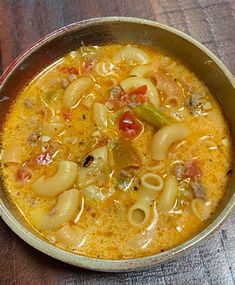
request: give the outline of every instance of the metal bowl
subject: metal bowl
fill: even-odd
[[[26,84],[38,74],[43,69],[68,52],[77,48],[82,45],[101,45],[113,43],[119,43],[123,44],[132,43],[144,45],[162,50],[179,60],[196,73],[199,78],[203,80],[220,103],[229,124],[233,142],[235,146],[235,81],[233,76],[223,63],[212,53],[202,45],[185,34],[179,31],[159,23],[141,19],[118,17],[109,17],[93,19],[77,23],[64,27],[41,39],[21,55],[9,66],[0,79],[0,120],[3,120],[12,100]],[[2,218],[11,229],[27,243],[44,253],[57,259],[76,266],[99,271],[127,271],[147,267],[170,259],[179,255],[203,242],[208,237],[220,226],[231,213],[235,205],[235,178],[234,169],[230,184],[218,209],[204,230],[188,241],[168,251],[147,257],[124,260],[107,260],[87,257],[74,254],[51,245],[35,232],[28,224],[9,200],[3,187],[0,182],[0,213]]]

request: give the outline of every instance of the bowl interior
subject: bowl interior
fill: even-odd
[[[136,19],[124,18],[103,18],[105,19],[92,20],[76,24],[63,28],[40,41],[31,48],[12,65],[0,79],[0,122],[4,120],[5,115],[9,108],[11,102],[21,89],[42,70],[59,58],[70,51],[76,49],[82,45],[101,45],[113,43],[119,43],[123,44],[134,43],[148,46],[152,48],[159,49],[179,60],[187,66],[204,82],[217,99],[221,105],[230,127],[233,144],[235,143],[235,111],[234,113],[235,99],[234,82],[231,74],[221,62],[211,53],[199,44],[188,37],[184,34],[163,25],[148,21]],[[63,251],[47,245],[36,232],[31,229],[9,201],[1,183],[0,184],[0,199],[2,200],[3,216],[9,225],[25,240],[41,250],[55,257],[70,263],[88,268],[99,270],[110,271],[128,270],[153,264],[169,258],[200,241],[211,232],[220,224],[221,224],[234,205],[235,201],[234,189],[235,185],[235,176],[233,170],[230,185],[218,210],[214,215],[210,222],[210,226],[191,240],[186,243],[166,252],[147,258],[142,261],[134,260],[136,261],[108,262],[101,265],[102,261],[86,263],[82,259],[90,260],[89,258],[81,257],[75,257],[71,254],[65,254],[70,260],[61,257]],[[31,241],[27,240],[25,236],[25,231],[30,235]],[[41,242],[41,245],[34,245]],[[33,240],[36,235],[37,239]]]

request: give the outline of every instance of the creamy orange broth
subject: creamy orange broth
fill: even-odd
[[[159,161],[153,160],[151,154],[152,135],[158,130],[140,119],[143,129],[138,137],[126,141],[136,150],[141,163],[140,167],[124,170],[131,173],[132,184],[125,190],[116,187],[119,175],[112,153],[113,143],[118,137],[122,139],[122,133],[118,126],[118,121],[122,113],[133,108],[132,103],[114,111],[111,104],[105,105],[108,112],[108,128],[99,131],[100,137],[96,135],[98,129],[93,119],[92,108],[94,102],[106,103],[110,97],[110,90],[128,76],[131,69],[138,64],[134,61],[124,61],[118,64],[113,63],[113,55],[124,47],[120,45],[98,47],[83,47],[64,56],[37,76],[19,95],[13,104],[7,116],[1,140],[4,153],[13,144],[20,145],[22,152],[22,163],[9,163],[3,159],[2,172],[6,190],[12,201],[27,220],[45,239],[59,247],[87,256],[110,259],[123,259],[151,255],[174,247],[189,239],[204,228],[210,215],[214,213],[217,206],[224,194],[229,177],[232,151],[228,127],[219,106],[206,87],[196,76],[180,63],[163,54],[144,47],[137,47],[147,54],[154,73],[168,75],[181,90],[181,100],[180,107],[163,103],[167,96],[164,91],[158,90],[161,105],[156,108],[176,122],[183,122],[189,130],[189,135],[184,139],[176,142],[170,147],[162,169],[149,171],[150,167],[159,166]],[[59,161],[65,160],[74,161],[80,166],[85,156],[100,145],[108,145],[109,166],[107,176],[103,182],[94,182],[97,186],[102,188],[104,196],[108,194],[110,186],[114,186],[114,193],[102,201],[87,198],[82,189],[75,183],[72,188],[77,188],[83,197],[84,207],[79,219],[74,220],[80,210],[80,204],[73,218],[68,223],[77,234],[76,239],[81,241],[75,246],[68,246],[58,241],[55,234],[63,225],[55,230],[43,230],[38,228],[32,217],[32,211],[39,209],[46,211],[54,207],[58,196],[48,198],[37,195],[32,189],[32,184],[40,175],[52,176],[56,172]],[[148,172],[156,173],[164,179],[171,174],[177,177],[179,187],[175,206],[167,213],[161,213],[158,208],[160,193],[150,205],[150,216],[146,224],[140,228],[132,226],[128,220],[128,210],[138,199],[141,176]],[[76,106],[68,110],[64,107],[61,99],[68,85],[81,76],[91,77],[95,84],[82,98]],[[192,200],[197,198],[190,183],[195,179],[203,188],[204,200],[210,213],[201,221],[192,210]],[[59,135],[49,135],[42,131],[42,123],[56,115],[64,124],[64,128]],[[178,165],[183,166],[183,171],[191,167],[192,161],[196,161],[200,170],[197,177],[175,175]],[[53,158],[42,165],[34,158],[53,149]],[[187,100],[196,94],[202,96],[203,102],[196,107],[188,105]],[[87,105],[83,98],[90,94],[95,101]],[[32,142],[29,138],[30,134],[37,133]],[[158,84],[151,74],[149,78],[154,84]],[[99,67],[105,75],[100,75]],[[187,197],[182,196],[186,191]]]

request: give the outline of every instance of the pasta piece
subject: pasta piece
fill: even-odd
[[[63,96],[63,105],[67,108],[72,108],[76,106],[79,102],[79,101],[86,92],[92,88],[94,84],[91,78],[87,77],[83,77],[73,81],[66,89]]]
[[[175,142],[179,140],[182,140],[187,137],[189,133],[189,129],[182,123],[175,123],[164,127],[158,131],[157,131],[153,137],[152,144],[152,158],[155,160],[162,160],[166,158],[169,147]]]
[[[84,196],[89,200],[95,200],[102,201],[106,199],[106,197],[102,192],[100,187],[93,185],[91,185],[83,189]]]
[[[170,211],[174,206],[177,198],[178,192],[178,183],[176,177],[172,176],[170,176],[166,178],[164,187],[162,193],[160,194],[159,201],[159,211],[163,213],[166,213]]]
[[[164,185],[164,183],[162,177],[156,174],[152,173],[147,173],[141,177],[141,185],[139,191],[139,198],[135,204],[129,209],[128,214],[128,219],[130,224],[136,227],[142,227],[148,222],[150,210],[150,206],[152,202],[156,199],[157,195],[162,189]]]
[[[105,172],[107,168],[108,158],[108,151],[106,146],[102,146],[94,150],[89,154],[87,156],[84,160],[86,163],[86,159],[90,157],[92,160],[90,164],[86,166],[79,169],[78,179],[77,184],[82,188],[94,183],[105,178],[105,176],[104,172]]]
[[[97,165],[102,171],[105,167],[106,168],[108,160],[108,150],[106,146],[102,146],[102,147],[97,148],[92,151],[91,154],[93,155],[94,159],[93,163]]]
[[[126,79],[125,79],[120,82],[120,84],[123,90],[128,93],[129,92],[138,88],[144,85],[148,86],[147,87],[147,91],[146,93],[149,98],[150,102],[157,107],[158,107],[160,103],[158,94],[157,90],[151,81],[147,79],[138,77],[130,77]]]
[[[147,73],[152,71],[152,67],[149,65],[139,65],[135,67],[130,71],[129,76],[144,77]]]
[[[210,214],[210,208],[209,203],[204,201],[203,199],[199,198],[197,199],[193,199],[191,203],[191,207],[194,215],[200,220],[203,221],[209,218]]]
[[[101,81],[100,80],[100,85],[101,83],[103,87],[106,88],[111,89],[117,86],[119,81],[119,77],[116,73],[111,75],[110,75],[106,77]]]
[[[142,203],[138,201],[137,203],[136,203],[129,209],[128,214],[128,220],[131,225],[138,228],[142,228],[148,222],[150,213],[150,207],[148,203]]]
[[[126,46],[116,53],[113,58],[114,63],[120,63],[124,61],[130,63],[134,62],[138,64],[144,64],[148,63],[149,59],[148,55],[146,53],[139,49],[132,46]]]
[[[65,124],[61,122],[51,122],[43,124],[42,129],[41,128],[42,133],[50,136],[54,136],[58,135],[63,132],[64,128],[65,128]]]
[[[82,105],[89,109],[91,109],[91,108],[93,104],[95,99],[94,96],[95,98],[94,94],[90,93],[92,94],[88,94],[84,99],[83,97],[81,104],[82,102]]]
[[[173,95],[174,96],[169,96],[164,100],[164,104],[167,105],[169,105],[176,108],[177,109],[178,107],[179,109],[182,103],[182,99],[177,96]]]
[[[113,70],[114,66],[111,62],[105,61],[101,61],[97,63],[96,63],[93,69],[94,69],[97,74],[101,76],[105,76],[111,72]]]
[[[162,161],[160,161],[159,164],[151,166],[148,167],[148,170],[151,171],[158,171],[156,172],[163,170],[165,167],[165,163]]]
[[[168,72],[172,72],[176,65],[176,62],[174,60],[167,56],[161,56],[161,58],[159,62],[159,69],[161,69]]]
[[[3,163],[14,163],[18,164],[22,163],[22,145],[20,143],[14,142],[16,143],[9,144],[4,150],[3,148],[2,157],[1,159]]]
[[[106,128],[108,123],[107,116],[107,111],[104,105],[96,102],[93,106],[93,118],[96,125],[102,129],[104,129]]]
[[[35,224],[36,225],[38,229],[45,230],[56,230],[72,219],[75,215],[78,209],[80,201],[80,192],[76,189],[72,189],[60,194],[60,195],[57,200],[55,207],[48,212],[39,209],[35,209],[32,213],[32,218],[33,224]]]
[[[141,184],[147,189],[154,191],[160,191],[163,187],[164,183],[162,177],[156,174],[152,173],[145,173],[141,178]]]
[[[70,226],[67,223],[65,226],[60,229],[55,233],[55,237],[58,242],[59,242],[64,246],[68,247],[72,248],[70,247],[76,248],[74,247],[79,247],[83,241],[84,237],[84,234],[82,234],[76,231]]]
[[[69,161],[61,161],[59,163],[57,171],[55,175],[51,177],[42,176],[32,183],[32,189],[39,195],[47,197],[55,196],[68,189],[73,186],[76,180],[78,171],[78,166],[75,162]]]

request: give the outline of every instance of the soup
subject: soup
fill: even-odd
[[[174,247],[191,238],[205,227],[216,209],[226,190],[231,171],[232,149],[229,130],[219,105],[202,82],[181,63],[165,54],[142,46],[130,45],[110,45],[108,46],[83,46],[60,59],[44,70],[19,94],[7,115],[1,138],[2,149],[1,156],[1,171],[6,190],[11,200],[32,227],[47,241],[66,250],[86,256],[109,259],[125,259],[152,255]]]

